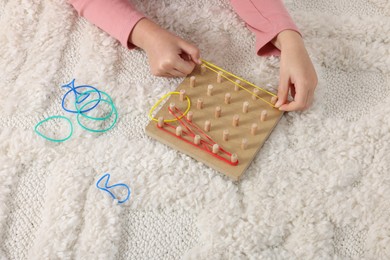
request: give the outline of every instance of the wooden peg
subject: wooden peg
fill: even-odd
[[[182,127],[181,126],[177,126],[176,129],[176,136],[182,136]]]
[[[239,126],[239,114],[238,116],[237,114],[233,116],[233,120],[232,125],[236,127]]]
[[[200,143],[201,137],[199,135],[195,135],[194,138],[194,144],[199,145]]]
[[[203,99],[202,98],[198,98],[197,103],[197,109],[202,109],[203,107]]]
[[[225,96],[225,104],[230,104],[231,100],[231,94],[230,93],[226,93]]]
[[[267,120],[267,113],[268,115],[267,110],[263,110],[261,113],[261,119],[260,117],[261,122],[263,122]]]
[[[221,115],[221,107],[219,106],[218,105],[215,109],[215,118],[219,118]]]
[[[253,123],[251,127],[251,133],[252,135],[256,135],[258,127],[259,126],[255,123]]]
[[[191,111],[190,110],[187,114],[187,120],[191,122],[192,122],[193,116],[193,112]]]
[[[214,144],[212,148],[212,152],[215,154],[217,154],[219,150],[219,145],[218,144]]]
[[[211,122],[208,120],[206,120],[204,126],[204,130],[207,132],[209,132],[211,127]]]
[[[183,89],[181,90],[180,91],[180,101],[184,101],[185,99],[185,95],[186,91]]]
[[[208,96],[212,96],[213,88],[214,88],[213,85],[208,85],[207,94]]]
[[[244,150],[246,150],[248,146],[248,140],[245,138],[243,138],[241,144],[241,148]]]
[[[254,88],[253,91],[252,99],[255,100],[259,97],[256,97],[259,95],[259,91],[261,91],[257,88]]]
[[[228,141],[229,139],[229,130],[227,129],[226,128],[223,132],[223,139],[224,141]]]
[[[174,112],[175,110],[175,103],[171,102],[173,103],[170,103],[169,108],[170,108],[170,112],[168,113],[172,114],[171,110],[172,111]]]
[[[221,71],[219,71],[217,75],[217,83],[221,83],[222,81],[223,72]]]
[[[158,127],[161,128],[164,126],[164,118],[163,117],[159,117],[158,120]]]
[[[277,96],[273,96],[271,99],[271,104],[274,105],[275,105],[278,99],[278,97]]]
[[[245,101],[243,104],[243,110],[242,108],[243,113],[248,113],[249,102]]]
[[[235,91],[239,91],[241,89],[239,88],[241,87],[237,86],[241,84],[241,81],[239,80],[234,81],[237,83],[234,85],[234,89]]]
[[[193,88],[195,87],[196,79],[196,77],[195,76],[191,76],[190,79],[190,87]]]
[[[206,72],[207,68],[205,64],[202,64],[201,67],[201,75],[204,75]]]
[[[236,163],[238,161],[238,157],[237,154],[233,153],[232,155],[231,153],[231,161],[232,163]]]

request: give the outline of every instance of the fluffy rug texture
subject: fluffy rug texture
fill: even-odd
[[[300,28],[319,75],[319,82],[314,108],[302,113],[289,113],[285,115],[240,182],[235,183],[200,163],[147,137],[143,131],[148,121],[146,114],[154,102],[164,94],[175,89],[180,80],[151,77],[145,53],[139,50],[128,51],[105,33],[78,16],[66,1],[14,0],[0,0],[0,215],[0,259],[312,259],[390,259],[390,38],[390,0],[287,0],[286,5]],[[274,91],[278,82],[279,59],[256,57],[254,49],[254,37],[233,11],[228,0],[161,0],[141,1],[136,2],[139,9],[166,28],[197,44],[205,58],[260,85],[271,84]],[[60,100],[65,91],[60,87],[74,78],[80,84],[91,84],[110,94],[118,108],[119,120],[115,128],[106,134],[90,134],[76,125],[72,139],[60,144],[46,142],[32,131],[36,123],[50,115],[66,115],[76,124],[76,117],[62,111]],[[106,194],[95,187],[96,182],[106,171],[111,174],[111,183],[122,182],[129,184],[132,190],[131,201],[118,205]],[[54,123],[48,127],[65,134],[67,130]]]

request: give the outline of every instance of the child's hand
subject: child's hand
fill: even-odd
[[[278,100],[275,106],[284,111],[304,110],[310,107],[313,102],[314,92],[318,82],[317,76],[315,70],[308,54],[304,46],[301,36],[294,31],[287,30],[280,33],[277,37],[277,42],[273,43],[281,50],[280,73],[280,78],[278,92]],[[289,91],[294,100],[290,102],[287,100]]]
[[[129,39],[132,43],[144,49],[147,54],[152,74],[156,76],[171,77],[184,77],[192,72],[196,64],[200,64],[200,53],[198,48],[175,35],[163,29],[148,19],[142,19],[135,26]]]

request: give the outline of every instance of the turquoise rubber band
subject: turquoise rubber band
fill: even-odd
[[[100,101],[104,101],[107,103],[109,103],[113,108],[113,102],[110,96],[106,93],[102,91],[90,90],[83,92],[78,96],[76,97],[75,104],[76,111],[82,115],[82,116],[91,120],[103,121],[108,119],[112,116],[114,109],[111,109],[111,110],[110,114],[104,117],[92,117],[85,114],[86,112],[90,111],[90,109],[84,110],[82,109],[86,106],[91,103],[95,102],[99,103]],[[89,101],[80,108],[79,108],[77,104],[80,103],[79,100],[80,97],[84,95],[88,95],[93,92],[97,92],[96,93],[105,95],[108,99],[108,100],[100,98],[98,99],[91,100]],[[84,97],[83,102],[85,99]]]
[[[85,114],[85,112],[80,112],[77,114],[82,114],[80,115],[91,120],[102,121],[104,121],[108,119],[112,116],[114,110],[113,107],[113,103],[104,99],[95,99],[90,101],[89,101],[81,107],[83,107],[83,108],[89,104],[97,101],[101,102],[105,102],[111,105],[111,111],[108,116],[102,117],[92,117]],[[82,110],[81,108],[80,111]]]
[[[114,127],[116,123],[118,118],[118,114],[114,104],[111,102],[104,99],[99,100],[102,102],[105,102],[111,105],[112,109],[112,112],[115,116],[113,123],[107,128],[103,129],[95,129],[89,128],[82,124],[80,120],[80,115],[83,116],[83,113],[78,113],[76,118],[79,125],[85,130],[92,132],[98,132],[96,133],[106,132],[110,130]],[[79,109],[82,110],[83,110],[86,105],[88,105],[88,103],[86,103]],[[97,100],[93,100],[89,102],[94,102]],[[94,120],[93,118],[92,120]]]
[[[56,116],[51,116],[41,121],[35,126],[34,130],[38,135],[47,140],[53,142],[63,142],[67,140],[72,136],[73,132],[73,125],[71,121],[67,117],[58,115]],[[52,120],[55,119],[64,119],[69,123],[70,127],[70,132],[68,136],[62,139],[57,139],[51,138],[43,134],[39,131],[38,130],[39,126],[48,121]]]

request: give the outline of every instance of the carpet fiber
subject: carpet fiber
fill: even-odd
[[[285,115],[240,182],[235,183],[190,158],[148,138],[143,131],[148,121],[146,114],[155,101],[164,94],[175,89],[181,79],[164,79],[151,76],[145,54],[139,50],[127,51],[106,34],[83,19],[65,1],[15,0],[0,0],[0,173],[0,259],[312,259],[390,259],[390,251],[390,39],[390,0],[287,0],[286,5],[300,28],[319,76],[319,83],[313,108],[303,113],[289,113]],[[279,59],[256,57],[254,49],[254,38],[230,7],[228,0],[181,1],[177,0],[140,1],[136,3],[139,9],[166,28],[197,44],[202,52],[202,57],[258,84],[277,90]],[[104,134],[88,133],[77,126],[75,116],[63,112],[60,102],[64,91],[61,86],[75,78],[77,84],[90,84],[110,94],[118,108],[119,120],[116,128]],[[60,144],[46,142],[32,131],[40,120],[53,115],[67,115],[76,126],[72,139]],[[132,190],[131,201],[118,205],[105,193],[96,188],[95,182],[106,172],[111,173],[111,183],[122,182],[129,184]],[[52,129],[59,132],[67,130],[52,124]]]

